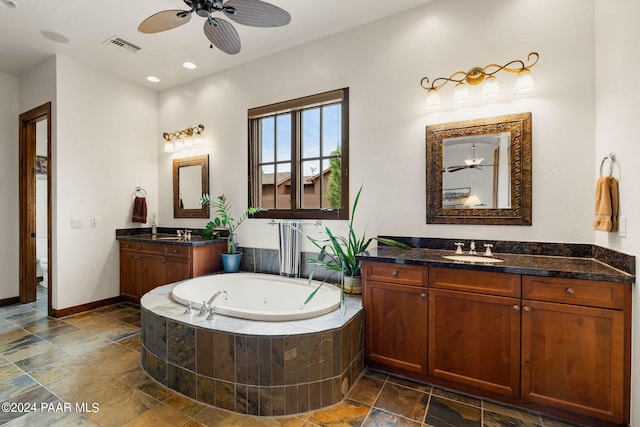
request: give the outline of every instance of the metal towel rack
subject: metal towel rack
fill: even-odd
[[[147,195],[146,191],[142,188],[138,186],[138,187],[135,188],[135,195],[137,196],[141,196],[146,197]]]
[[[609,174],[610,178],[613,175],[614,165],[616,162],[616,155],[613,151],[606,156],[602,159],[600,167],[600,176],[603,176],[603,168],[606,161],[609,160]]]

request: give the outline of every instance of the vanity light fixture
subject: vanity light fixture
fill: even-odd
[[[495,74],[501,71],[505,71],[517,74],[514,91],[519,96],[533,91],[535,87],[531,69],[539,61],[539,54],[535,52],[530,52],[527,58],[527,63],[522,60],[513,60],[504,65],[490,64],[482,68],[475,67],[466,72],[458,70],[449,77],[439,77],[432,81],[427,77],[423,77],[420,82],[421,87],[426,90],[426,108],[431,109],[439,108],[441,104],[439,90],[449,82],[456,83],[453,95],[453,103],[457,105],[466,104],[469,100],[469,92],[468,87],[482,84],[482,98],[486,100],[493,100],[499,97],[501,93],[499,84]]]
[[[165,141],[164,148],[164,152],[177,152],[197,148],[203,145],[203,136],[204,126],[200,124],[194,127],[190,127],[179,131],[170,132],[164,132],[163,137]]]

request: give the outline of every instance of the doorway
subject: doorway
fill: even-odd
[[[46,296],[48,314],[52,316],[52,274],[50,266],[51,254],[51,153],[51,103],[47,103],[20,115],[19,119],[20,133],[19,137],[20,151],[20,187],[19,191],[20,219],[20,274],[19,297],[20,303],[27,303]],[[42,285],[39,289],[38,282]]]

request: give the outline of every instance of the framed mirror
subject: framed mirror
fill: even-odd
[[[174,218],[209,218],[210,214],[209,204],[201,207],[199,201],[202,194],[209,193],[209,155],[201,155],[192,157],[173,160],[173,196]]]
[[[528,225],[532,224],[532,183],[531,112],[426,126],[426,222],[439,224]]]

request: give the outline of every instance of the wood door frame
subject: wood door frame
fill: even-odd
[[[36,144],[35,131],[37,122],[47,119],[47,225],[48,281],[48,315],[52,314],[52,248],[51,244],[52,226],[51,168],[51,102],[49,102],[19,115],[19,175],[20,239],[20,269],[19,302],[24,303],[35,301],[36,297],[36,232],[35,228],[36,218],[35,168],[36,160]]]

